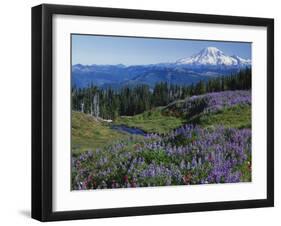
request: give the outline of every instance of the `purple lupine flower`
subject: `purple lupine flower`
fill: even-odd
[[[245,180],[239,168],[246,165],[246,169],[251,173],[251,129],[231,129],[222,127],[222,126],[210,129],[202,128],[200,126],[188,125],[184,125],[164,135],[147,135],[144,139],[131,138],[117,142],[103,149],[97,149],[91,152],[89,151],[72,158],[73,182],[73,189],[99,189],[127,187],[160,186],[160,185],[187,184],[224,183],[233,183],[240,182]],[[156,153],[156,157],[160,151],[164,155],[165,165],[156,159],[149,160],[143,153]],[[179,145],[175,142],[179,135],[190,142]],[[128,179],[124,180],[122,176],[127,175]],[[128,151],[131,147],[133,151]]]

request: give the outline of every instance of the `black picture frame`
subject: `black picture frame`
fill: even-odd
[[[74,6],[43,4],[32,8],[32,218],[43,221],[71,220],[75,219],[98,218],[130,216],[140,215],[161,214],[202,211],[221,210],[251,208],[274,206],[274,19],[260,18],[197,14],[140,10],[109,8]],[[52,100],[53,96],[52,91],[52,19],[54,14],[75,15],[120,18],[171,21],[206,23],[229,25],[241,25],[267,27],[267,198],[254,200],[217,202],[186,204],[178,204],[123,208],[98,209],[92,210],[79,210],[56,212],[52,210],[52,116],[53,103]]]

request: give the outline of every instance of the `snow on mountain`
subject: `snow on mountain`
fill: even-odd
[[[230,56],[238,61],[238,64],[243,65],[251,65],[251,60],[249,59],[244,59],[238,56],[234,55],[232,56]]]
[[[252,61],[236,56],[229,56],[223,53],[222,51],[215,47],[207,47],[203,49],[198,53],[190,57],[186,58],[179,59],[176,63],[176,64],[181,65],[210,65],[217,66],[215,65],[221,66],[219,65],[230,66],[241,66],[250,65]]]

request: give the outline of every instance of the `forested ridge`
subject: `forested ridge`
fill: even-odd
[[[132,116],[159,106],[164,106],[176,100],[183,99],[189,96],[199,95],[212,92],[216,92],[228,90],[251,90],[251,68],[247,68],[240,71],[236,74],[232,74],[227,76],[218,77],[203,81],[203,80],[195,84],[187,85],[181,85],[169,84],[166,82],[157,83],[153,90],[147,85],[142,85],[142,84],[132,87],[124,87],[117,89],[108,88],[102,89],[92,84],[85,88],[80,88],[72,87],[72,110],[81,112],[105,119],[115,119],[119,116]]]

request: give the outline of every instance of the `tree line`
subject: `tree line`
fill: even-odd
[[[187,85],[168,84],[167,82],[161,82],[156,84],[153,89],[146,85],[141,84],[133,87],[123,87],[119,89],[114,89],[110,88],[102,89],[92,84],[86,88],[78,88],[72,87],[72,110],[79,111],[98,117],[105,119],[114,119],[119,116],[122,115],[130,116],[144,112],[158,106],[164,106],[176,100],[185,98],[189,96],[198,95],[211,92],[216,92],[228,90],[246,90],[251,89],[251,68],[247,68],[238,72],[238,73],[227,76],[216,77],[205,81],[202,80],[195,84]]]

